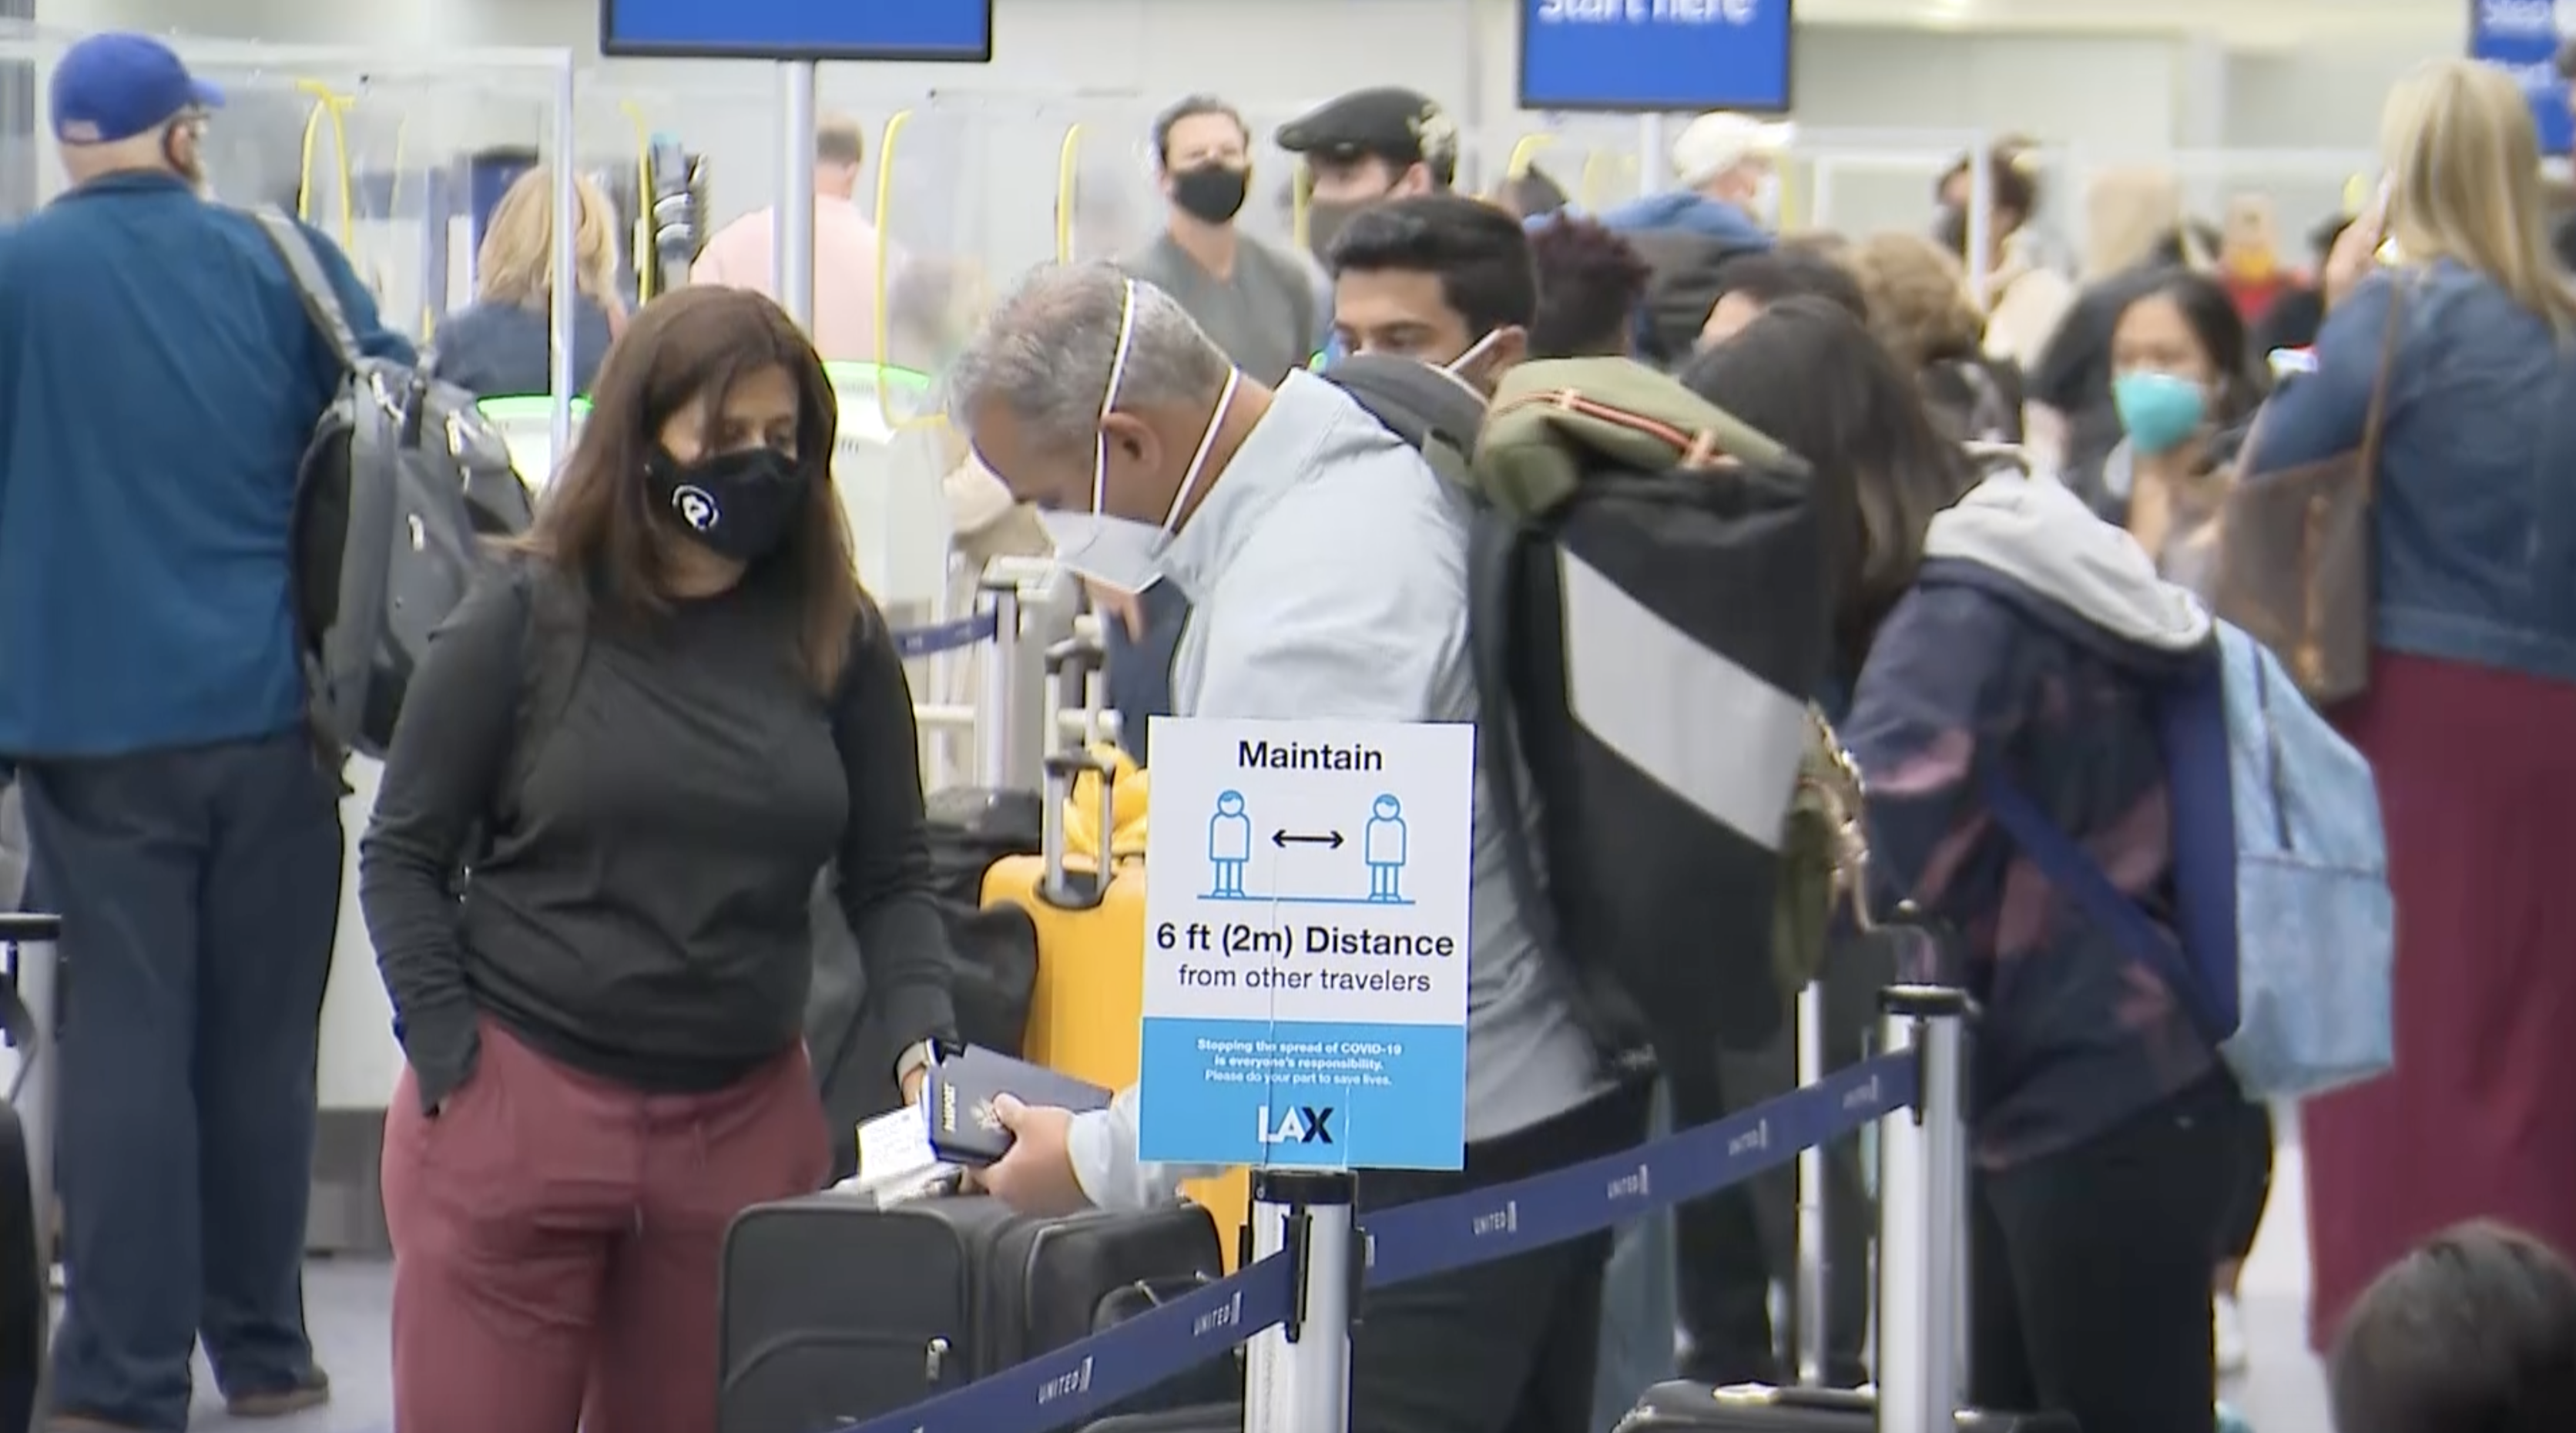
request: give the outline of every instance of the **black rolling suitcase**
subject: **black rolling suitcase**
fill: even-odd
[[[811,1433],[901,1409],[1066,1345],[1154,1303],[1153,1290],[1187,1286],[1222,1276],[1221,1251],[1214,1222],[1204,1210],[1188,1204],[1141,1214],[1095,1212],[1058,1219],[1023,1217],[984,1197],[931,1199],[880,1209],[844,1196],[827,1194],[756,1206],[736,1219],[726,1238],[721,1299],[720,1433]]]
[[[1745,1385],[1717,1388],[1702,1383],[1672,1382],[1650,1388],[1634,1412],[1620,1423],[1615,1433],[1866,1433],[1875,1426],[1876,1401],[1869,1393],[1816,1388]],[[2074,1421],[2062,1415],[1961,1411],[1955,1423],[1961,1433],[2077,1433]]]

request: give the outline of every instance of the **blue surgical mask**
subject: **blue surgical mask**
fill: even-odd
[[[2115,376],[2111,391],[2120,421],[2136,453],[2149,456],[2167,453],[2179,447],[2200,431],[2207,415],[2207,393],[2199,382],[2173,374],[2151,371],[2131,371]]]
[[[1224,416],[1238,389],[1242,373],[1231,372],[1190,464],[1160,525],[1108,513],[1106,507],[1107,436],[1095,437],[1095,471],[1088,512],[1044,512],[1039,515],[1061,566],[1091,581],[1124,592],[1141,592],[1161,581],[1158,561],[1202,476]],[[1103,422],[1114,409],[1132,344],[1136,290],[1130,281],[1124,291],[1120,326],[1101,412]]]

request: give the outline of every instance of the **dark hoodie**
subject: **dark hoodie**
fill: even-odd
[[[1867,777],[1874,899],[1881,910],[1908,899],[1961,933],[1949,959],[1905,974],[1964,983],[1983,1008],[1970,1088],[1977,1159],[1991,1168],[2073,1148],[2211,1077],[2216,1059],[2156,968],[2126,951],[2024,857],[1990,818],[1979,784],[1988,768],[2004,774],[2092,855],[2118,888],[2159,918],[2173,905],[2166,777],[2150,703],[2156,687],[2214,658],[2212,621],[2186,593],[2159,580],[2147,555],[2060,485],[2013,475],[1990,478],[1930,525],[1922,574],[1876,635],[1842,736]]]
[[[1687,190],[1644,197],[1601,214],[1602,225],[1626,238],[1652,271],[1640,318],[1640,356],[1667,368],[1689,357],[1712,308],[1724,291],[1723,266],[1739,254],[1770,252],[1776,239],[1742,209]]]

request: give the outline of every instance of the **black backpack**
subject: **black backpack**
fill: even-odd
[[[478,412],[473,395],[406,364],[366,357],[305,230],[280,212],[262,209],[254,216],[287,266],[319,338],[337,358],[342,379],[298,466],[292,537],[294,600],[311,727],[326,752],[384,755],[410,679],[432,633],[459,603],[487,558],[486,540],[525,532],[534,508],[499,432]]]
[[[1799,460],[1640,365],[1617,359],[1523,364],[1492,407],[1447,375],[1408,360],[1361,356],[1323,374],[1473,495],[1469,577],[1482,770],[1499,809],[1516,896],[1539,941],[1579,978],[1595,1038],[1614,1053],[1647,1041],[1663,1061],[1705,1059],[1717,1045],[1758,1049],[1777,1035],[1787,1006],[1773,965],[1775,907],[1800,764],[1811,734],[1806,696],[1821,684],[1830,652],[1831,595],[1820,508]],[[1584,395],[1664,394],[1696,423],[1584,450],[1565,445],[1552,466],[1528,462],[1536,412],[1638,417]],[[1691,710],[1692,672],[1725,670],[1739,708]],[[1667,754],[1686,747],[1701,783],[1688,791],[1643,740],[1651,727]],[[1619,671],[1649,640],[1659,665],[1640,682]],[[1618,712],[1584,698],[1602,683],[1606,662]],[[1712,783],[1735,794],[1731,805],[1708,800]]]

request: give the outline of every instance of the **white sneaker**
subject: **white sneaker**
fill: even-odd
[[[2214,1348],[2216,1369],[2222,1376],[2244,1373],[2249,1361],[2249,1352],[2240,1305],[2234,1295],[2219,1294],[2213,1298]]]

